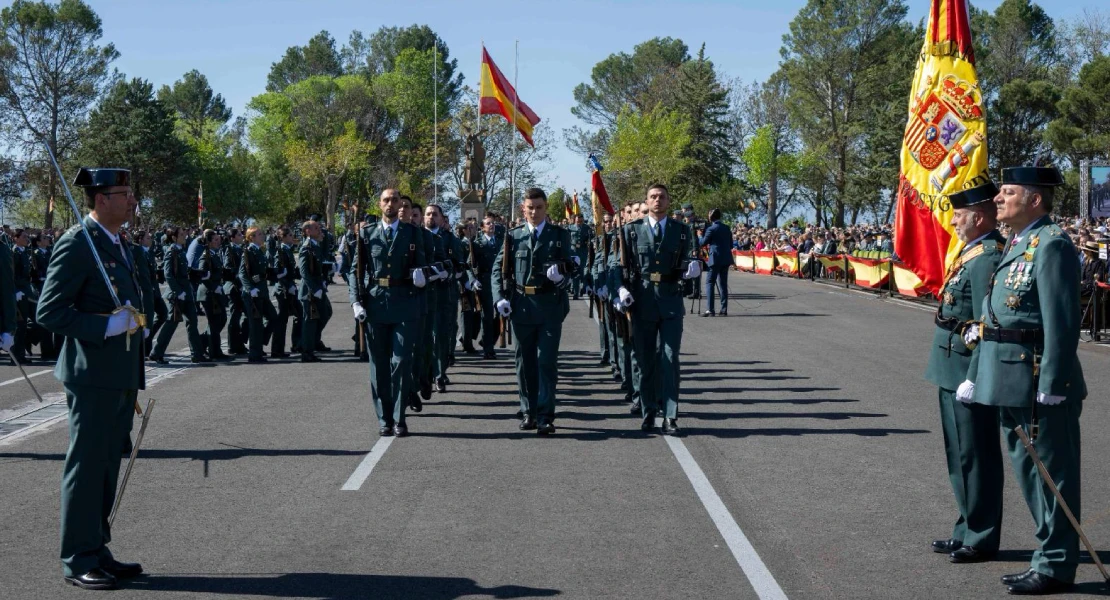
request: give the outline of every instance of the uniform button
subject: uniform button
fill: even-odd
[[[1024,353],[1022,353],[1019,358],[1022,360],[1024,360],[1026,358],[1026,354]]]

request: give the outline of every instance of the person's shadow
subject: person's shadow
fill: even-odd
[[[483,596],[502,599],[560,596],[560,590],[513,585],[504,585],[486,588],[479,585],[474,580],[460,577],[438,577],[325,573],[229,574],[182,573],[180,574],[150,575],[126,582],[125,588],[153,592],[193,592],[202,594],[283,597],[308,597],[332,600],[361,599],[415,599],[419,598],[450,599],[471,596]]]

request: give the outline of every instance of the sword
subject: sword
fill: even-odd
[[[109,518],[109,526],[111,526],[117,513],[136,459],[141,444],[148,424],[153,406],[155,402],[155,398],[149,398],[147,404],[146,411],[141,413],[143,417],[140,428],[135,440],[122,481]],[[138,410],[138,405],[136,399],[136,410]]]
[[[24,369],[23,365],[16,359],[14,354],[9,353],[9,355],[14,364],[18,367],[23,377],[31,388],[40,403],[45,401],[34,385]]]
[[[1110,584],[1110,575],[1100,559],[1098,554],[1082,529],[1078,521],[1062,496],[1034,446],[1032,441],[1019,424],[1015,429],[1023,445],[1036,465],[1043,480],[1058,501],[1066,516],[1075,529],[1091,557],[1107,583]]]

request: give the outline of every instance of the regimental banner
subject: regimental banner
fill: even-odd
[[[979,185],[987,180],[986,120],[976,72],[968,14],[967,0],[931,0],[929,23],[913,80],[906,127],[901,152],[901,165],[895,225],[895,252],[932,293],[939,293],[947,266],[955,260],[962,248],[951,224],[952,208],[949,199],[951,194]]]

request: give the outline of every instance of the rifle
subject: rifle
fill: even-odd
[[[627,252],[628,242],[625,238],[624,224],[623,223],[618,227],[617,242],[618,248],[617,250],[620,254],[620,261],[622,269],[622,284],[631,291],[631,282],[639,279],[637,278],[633,279],[631,272],[632,268],[632,261],[629,257]],[[622,309],[622,313],[625,318],[617,318],[616,323],[617,332],[625,343],[630,341],[632,336],[631,325],[632,318],[631,311],[627,309]]]
[[[354,252],[356,297],[360,305],[366,306],[364,303],[363,284],[365,273],[365,267],[364,250],[360,231],[355,230],[355,245]],[[356,320],[356,326],[358,329],[358,347],[360,354],[368,350],[365,337],[365,327]]]
[[[589,299],[588,303],[589,305],[589,318],[594,318],[596,295],[592,290],[588,293]],[[592,265],[595,259],[595,252],[594,243],[592,242],[588,245],[587,258],[587,270],[591,264]]]
[[[469,245],[468,264],[468,269],[476,281],[478,281],[479,268],[476,257],[476,240],[477,234],[470,241]],[[479,292],[472,290],[473,298],[473,304],[474,312],[482,314],[482,306]]]
[[[504,233],[504,237],[501,268],[502,272],[502,278],[501,287],[502,297],[506,299],[510,298],[515,290],[515,281],[512,267],[513,262],[510,256],[512,251],[511,246],[511,237],[507,228]],[[512,344],[511,321],[506,317],[500,317],[500,332],[498,343],[500,348],[505,348],[507,344]]]

